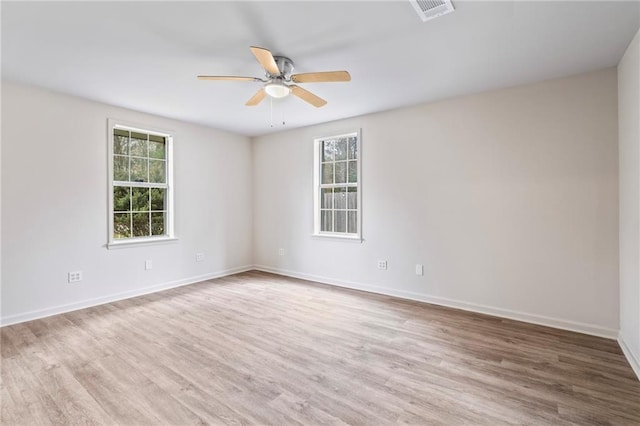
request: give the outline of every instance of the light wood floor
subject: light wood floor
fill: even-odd
[[[78,424],[174,424],[395,424],[581,424],[640,424],[640,384],[614,341],[388,297],[355,292],[254,271],[107,305],[2,328],[1,425]]]

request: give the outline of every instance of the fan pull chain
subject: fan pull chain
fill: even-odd
[[[273,128],[274,126],[273,118],[274,114],[274,105],[273,107],[274,102],[272,97],[269,97],[270,107],[270,127]],[[285,126],[286,122],[285,121],[285,109],[282,104],[280,104],[281,110],[282,126]]]

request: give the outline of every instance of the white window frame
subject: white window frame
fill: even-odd
[[[327,136],[319,137],[314,139],[314,176],[313,180],[314,192],[314,221],[313,236],[316,237],[328,238],[351,241],[362,242],[362,175],[361,171],[362,165],[362,157],[361,128],[353,131],[333,134]],[[353,137],[354,135],[357,139],[357,150],[358,154],[357,163],[357,181],[355,185],[350,183],[326,185],[321,184],[321,166],[322,162],[321,149],[323,141],[330,139],[344,138]],[[357,188],[357,210],[356,214],[357,220],[357,233],[325,232],[321,231],[321,188],[332,187],[353,187]]]
[[[175,132],[168,130],[150,126],[109,118],[107,129],[108,151],[108,239],[107,248],[111,249],[135,246],[159,244],[168,243],[177,241],[174,228],[174,213],[173,156],[173,140]],[[165,224],[166,234],[161,236],[153,236],[135,237],[124,239],[114,239],[114,202],[113,198],[114,184],[113,174],[114,164],[113,156],[114,142],[114,129],[120,129],[139,132],[164,137],[166,138],[166,213]],[[155,187],[155,185],[144,182],[136,184],[135,186],[146,187]]]

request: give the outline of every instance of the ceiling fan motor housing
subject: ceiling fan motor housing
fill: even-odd
[[[292,60],[286,57],[280,56],[275,56],[273,57],[280,72],[280,77],[285,80],[289,81],[292,72],[294,68],[294,65]],[[269,79],[273,79],[277,77],[277,76],[272,75],[267,72],[267,76]]]

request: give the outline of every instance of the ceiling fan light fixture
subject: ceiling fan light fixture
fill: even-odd
[[[270,96],[274,98],[281,98],[285,97],[290,94],[291,90],[287,85],[281,82],[269,82],[264,87],[265,92]]]
[[[256,106],[267,97],[279,99],[292,95],[317,108],[324,106],[327,102],[311,92],[297,85],[296,83],[346,82],[351,80],[350,74],[346,71],[329,71],[298,74],[291,74],[294,68],[291,59],[281,56],[273,56],[268,49],[252,46],[251,51],[265,71],[265,78],[233,76],[221,76],[199,75],[197,79],[206,80],[251,81],[264,83],[260,89],[244,104],[248,106]]]

